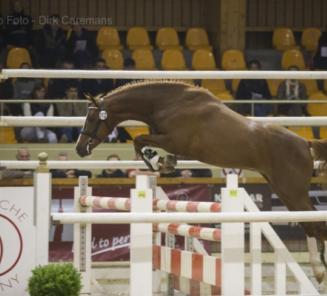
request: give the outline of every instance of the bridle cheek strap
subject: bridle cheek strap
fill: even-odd
[[[94,129],[90,133],[85,130],[84,127],[81,129],[80,133],[89,137],[92,139],[95,139],[101,142],[102,142],[102,139],[97,136],[98,130],[102,122],[104,122],[109,131],[110,129],[106,120],[107,118],[107,111],[101,108],[103,107],[101,103],[99,114],[99,118]]]

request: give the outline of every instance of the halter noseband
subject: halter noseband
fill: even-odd
[[[108,117],[108,115],[107,111],[103,108],[104,106],[103,102],[105,102],[101,98],[99,106],[91,106],[87,108],[90,109],[99,109],[99,113],[98,116],[99,120],[98,120],[94,129],[90,133],[85,130],[85,126],[81,129],[80,133],[87,136],[92,139],[95,139],[101,142],[102,140],[97,135],[97,133],[101,123],[104,122],[109,129],[107,122],[105,121]]]

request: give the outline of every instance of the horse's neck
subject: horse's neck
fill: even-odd
[[[126,120],[133,120],[142,121],[150,125],[150,116],[153,111],[153,105],[150,100],[153,98],[153,94],[148,95],[148,93],[141,94],[138,92],[134,92],[129,90],[122,93],[117,93],[113,98],[109,99],[108,104],[109,115],[110,114],[115,117],[115,120],[119,123]]]

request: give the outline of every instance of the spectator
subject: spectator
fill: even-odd
[[[114,84],[112,79],[85,79],[82,81],[82,85],[83,93],[88,93],[94,96],[98,95],[99,94],[105,94],[109,92],[114,89]],[[95,67],[96,70],[105,70],[107,69],[105,61],[103,59],[99,58],[96,62]]]
[[[66,38],[65,33],[60,26],[60,19],[59,15],[52,15],[49,19],[49,23],[45,24],[39,33],[36,42],[36,46],[37,52],[39,56],[39,62],[41,67],[46,68],[53,68],[57,67],[58,63],[64,59],[66,51]]]
[[[95,41],[91,36],[90,32],[86,29],[79,25],[74,25],[70,31],[70,35],[67,41],[68,45],[68,54],[74,61],[77,69],[89,68],[92,64],[92,57],[97,55],[97,51]]]
[[[56,170],[51,170],[53,179],[54,178],[77,178],[80,176],[88,176],[89,178],[93,176],[92,175],[90,171],[73,169],[58,169]],[[58,160],[63,161],[67,161],[68,159],[68,154],[65,152],[60,152],[58,155]]]
[[[318,70],[327,70],[327,32],[322,32],[322,33],[319,40],[317,50],[314,56],[313,61],[314,68]]]
[[[119,169],[106,169],[102,170],[101,174],[96,177],[103,178],[122,178],[126,177],[126,173]],[[109,161],[119,161],[120,159],[120,157],[116,154],[112,154],[107,157],[108,162]]]
[[[14,1],[12,14],[6,17],[5,18],[5,32],[7,41],[7,45],[14,47],[20,47],[29,48],[31,45],[32,36],[31,35],[32,27],[33,25],[31,16],[25,14],[24,9],[20,1]]]
[[[56,106],[57,112],[59,116],[85,116],[87,112],[87,106],[86,102],[82,104],[83,103],[72,103],[66,102],[68,103],[57,103]],[[66,127],[62,129],[60,142],[68,142],[70,143],[77,140],[81,128],[73,127]],[[79,100],[78,93],[78,87],[74,84],[70,84],[65,91],[65,95],[64,99],[71,100]]]
[[[0,13],[0,56],[2,52],[2,51],[5,47],[4,29],[3,28],[4,18]]]
[[[135,70],[135,61],[133,59],[129,58],[128,58],[124,60],[124,69],[127,70]],[[135,81],[136,80],[130,79],[117,79],[116,82],[115,86],[118,87],[122,86],[128,83]]]
[[[35,127],[24,127],[21,131],[21,138],[28,141],[33,140],[46,141],[50,143],[57,143],[57,137],[55,133],[49,129],[45,128]],[[39,117],[48,116],[54,116],[54,107],[52,104],[30,103],[23,103],[23,112],[24,116],[41,116]],[[45,99],[46,95],[46,90],[44,85],[40,84],[35,87],[31,95],[32,99]]]
[[[306,100],[307,98],[306,90],[305,85],[301,82],[297,80],[291,79],[287,79],[280,84],[278,89],[277,98],[281,100]],[[307,115],[306,106],[305,104],[279,104],[278,107],[278,115],[295,116],[303,116]],[[293,71],[297,71],[300,69],[296,66],[290,66],[289,70]]]
[[[27,169],[22,170],[14,169],[16,170],[5,169],[4,170],[0,170],[0,179],[7,179],[12,178],[10,179],[19,178],[32,178],[33,174],[33,171],[31,170],[25,170]],[[30,153],[28,149],[29,148],[22,147],[17,150],[16,159],[20,161],[21,160],[30,160]]]
[[[12,80],[10,79],[3,79],[5,80],[0,80],[0,98],[3,99],[12,99],[13,97],[13,89]],[[18,115],[18,112],[17,114],[12,112],[12,110],[20,109],[22,108],[15,108],[11,105],[13,104],[5,104],[3,114],[8,115]],[[3,66],[0,62],[0,71],[2,70]]]
[[[69,85],[75,84],[78,88],[79,94],[80,92],[80,84],[79,80],[75,79],[50,79],[48,84],[48,88],[49,96],[52,99],[57,99],[62,98],[65,96],[65,92]],[[69,59],[65,59],[62,63],[61,68],[65,70],[70,70],[75,69],[75,66],[73,61]]]
[[[14,83],[13,86],[13,95],[14,99],[30,99],[32,93],[36,86],[41,84],[41,80],[33,78],[17,78]],[[21,104],[11,104],[11,113],[14,115],[21,115],[23,114]],[[27,63],[23,63],[20,68],[23,69],[31,69],[31,65]]]
[[[263,79],[245,79],[240,81],[236,94],[236,99],[241,100],[256,100],[271,99],[271,95],[268,86],[267,81]],[[252,104],[253,109],[251,113],[251,104],[237,104],[237,110],[240,114],[247,115],[262,116],[266,116],[272,112],[272,106],[269,104]],[[261,70],[261,63],[257,60],[251,60],[248,64],[249,70]]]

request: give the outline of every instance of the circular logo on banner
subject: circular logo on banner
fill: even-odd
[[[23,247],[23,243],[22,236],[20,231],[13,221],[4,215],[0,214],[0,226],[1,224],[0,233],[0,277],[11,271],[15,267],[19,261],[22,254]]]

